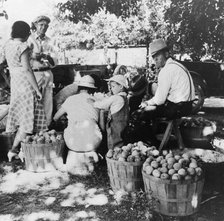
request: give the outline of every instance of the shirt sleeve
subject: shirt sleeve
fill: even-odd
[[[70,104],[71,100],[70,102],[71,98],[72,97],[68,97],[61,106],[63,108],[67,111],[71,105]]]
[[[111,105],[112,105],[113,101],[113,96],[105,98],[104,99],[100,101],[96,101],[94,104],[94,107],[100,109],[106,110],[107,111],[109,110]]]
[[[158,76],[158,87],[156,91],[155,95],[152,99],[157,105],[161,105],[164,104],[168,96],[170,88],[171,88],[171,77],[170,70],[167,68],[163,68],[160,72]]]

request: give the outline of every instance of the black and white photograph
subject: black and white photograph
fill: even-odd
[[[224,0],[0,0],[0,221],[224,221],[224,13]]]

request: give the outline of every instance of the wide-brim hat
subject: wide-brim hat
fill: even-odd
[[[33,20],[33,23],[37,23],[43,20],[47,22],[48,23],[50,23],[51,19],[50,21],[50,18],[44,15],[41,15],[37,17]]]
[[[162,39],[157,39],[153,41],[152,41],[149,46],[149,49],[152,57],[153,56],[155,55],[162,50],[167,49],[168,49],[166,42]]]
[[[88,75],[83,76],[78,82],[77,80],[77,85],[80,86],[84,87],[91,88],[95,89],[96,87],[95,88],[95,83],[94,79],[90,76]]]
[[[129,89],[133,94],[135,96],[143,94],[147,90],[148,86],[148,82],[145,76],[139,75],[135,75],[137,76],[134,76],[131,80],[129,84]]]
[[[127,78],[126,80],[125,76],[118,74],[116,75],[115,75],[109,79],[106,79],[106,81],[111,82],[112,82],[112,81],[117,83],[121,85],[125,88],[127,89],[128,87]]]

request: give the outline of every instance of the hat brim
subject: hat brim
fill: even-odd
[[[81,83],[79,83],[76,85],[88,88],[91,88],[96,89],[96,87],[92,85]]]
[[[37,23],[41,21],[45,21],[49,24],[51,20],[49,20],[51,19],[46,16],[38,16],[33,22],[33,23]]]
[[[151,52],[151,56],[154,56],[164,50],[167,50],[168,49],[167,45],[166,47],[164,47],[152,53]]]
[[[127,89],[128,89],[128,86],[126,85],[124,85],[117,81],[113,79],[105,79],[106,81],[111,82],[115,82],[120,85]]]

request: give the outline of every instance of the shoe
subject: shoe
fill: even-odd
[[[23,163],[25,158],[23,151],[21,149],[18,155],[19,158]]]
[[[18,156],[17,153],[15,153],[11,151],[9,151],[7,155],[9,162],[11,162],[13,158],[16,158]]]

